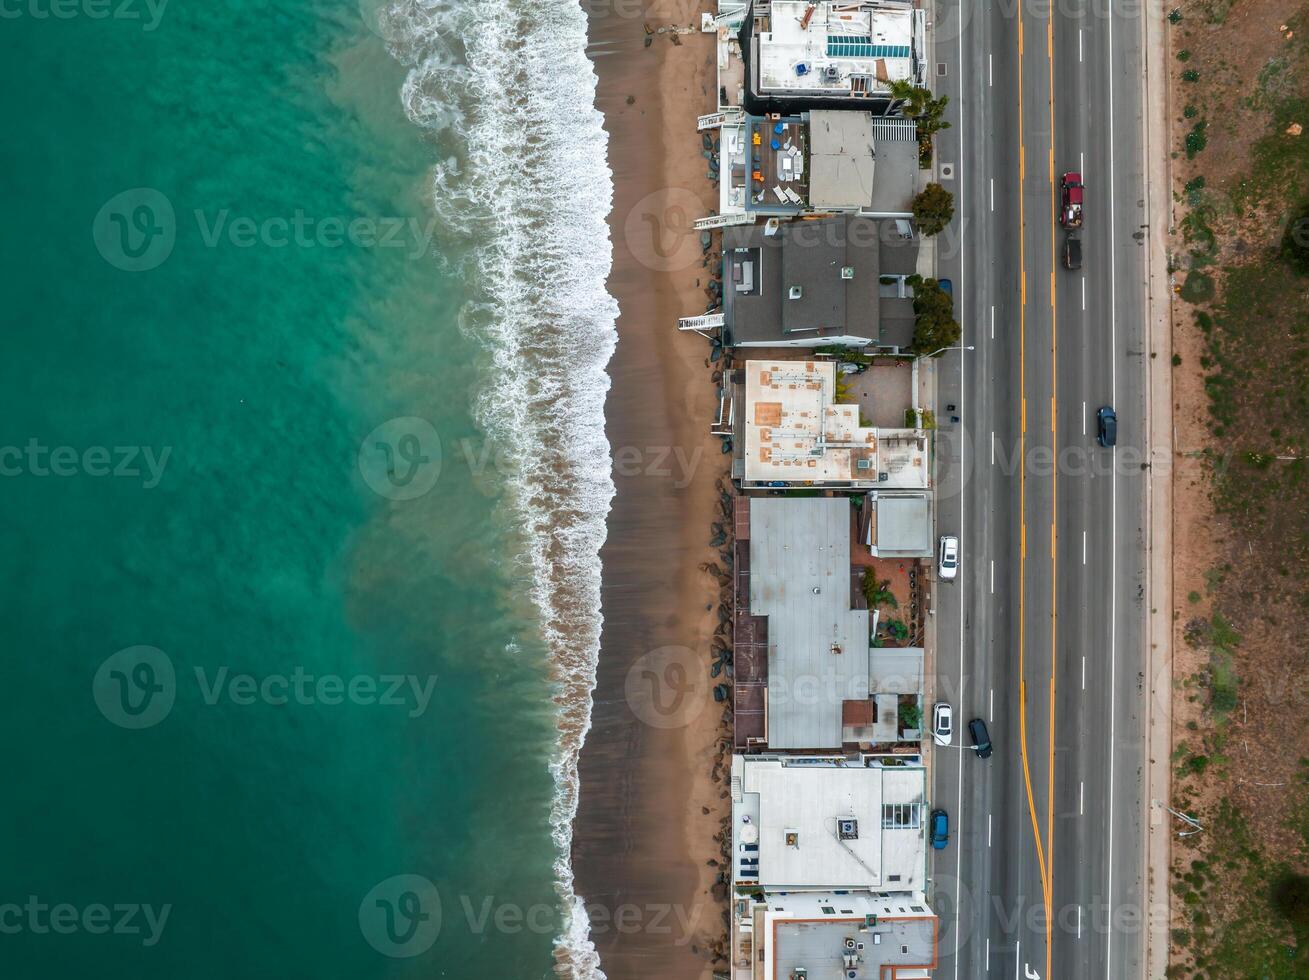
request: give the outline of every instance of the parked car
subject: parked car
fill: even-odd
[[[932,732],[935,743],[939,745],[950,745],[952,741],[953,729],[953,714],[951,705],[945,702],[937,702],[933,709],[933,717]]]
[[[1111,406],[1103,406],[1097,412],[1097,440],[1102,447],[1112,447],[1116,445],[1116,412]]]
[[[939,850],[943,849],[947,846],[949,839],[949,824],[947,812],[941,809],[932,810],[930,821],[931,838],[932,848]]]
[[[1080,238],[1070,235],[1065,239],[1063,251],[1063,265],[1070,270],[1079,270],[1082,266],[1082,248]]]
[[[1081,174],[1077,172],[1069,172],[1062,175],[1060,186],[1061,190],[1061,209],[1059,217],[1060,224],[1064,227],[1070,229],[1081,228],[1083,220],[1083,187]]]
[[[938,285],[942,291],[953,298],[952,280],[943,278],[937,280]]]
[[[943,580],[954,580],[957,574],[959,561],[959,546],[957,537],[947,535],[940,538],[939,546],[938,577]]]
[[[968,725],[969,731],[977,756],[981,758],[989,758],[992,753],[992,746],[984,719],[976,718],[970,721]]]

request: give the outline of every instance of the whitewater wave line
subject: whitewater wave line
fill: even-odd
[[[607,367],[616,343],[617,303],[604,288],[613,262],[608,217],[612,204],[612,174],[607,163],[608,138],[595,103],[596,75],[586,54],[587,16],[574,0],[458,6],[431,0],[404,0],[386,7],[379,19],[392,54],[411,67],[400,95],[410,120],[428,130],[454,134],[459,151],[432,168],[432,204],[444,226],[477,242],[469,278],[484,294],[461,310],[460,328],[483,344],[492,362],[474,411],[480,424],[507,448],[515,463],[507,477],[508,495],[527,545],[531,598],[539,614],[555,683],[559,743],[550,767],[555,785],[551,816],[556,885],[565,925],[556,942],[556,970],[571,980],[604,980],[583,900],[575,891],[570,855],[579,792],[578,759],[589,729],[601,630],[600,558],[612,496],[611,454],[604,430],[604,403],[610,384]]]

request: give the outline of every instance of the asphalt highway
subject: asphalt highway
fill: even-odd
[[[1127,978],[1144,976],[1144,670],[1146,286],[1142,139],[1143,23],[1136,6],[999,0],[961,6],[951,0],[936,7],[934,88],[950,95],[950,128],[936,136],[942,181],[956,196],[956,220],[938,242],[939,275],[951,278],[967,350],[949,352],[938,360],[938,531],[961,537],[961,575],[935,589],[937,697],[954,703],[958,730],[954,747],[934,749],[932,803],[951,812],[951,846],[933,856],[933,902],[943,916],[938,977]],[[1060,265],[1064,234],[1058,225],[1060,175],[1079,170],[1086,186],[1082,270]],[[967,750],[967,720],[985,718],[996,750],[987,761]],[[1096,409],[1113,405],[1120,424],[1116,449],[1096,445]]]

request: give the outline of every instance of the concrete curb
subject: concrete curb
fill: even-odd
[[[1170,938],[1171,825],[1164,808],[1170,800],[1171,766],[1173,574],[1172,553],[1173,519],[1172,464],[1173,450],[1172,369],[1172,294],[1168,262],[1172,207],[1170,145],[1169,37],[1163,0],[1153,0],[1144,7],[1144,63],[1146,79],[1142,120],[1146,166],[1148,302],[1148,382],[1146,391],[1151,471],[1147,484],[1148,572],[1146,581],[1148,657],[1151,683],[1146,702],[1147,793],[1143,797],[1143,819],[1147,834],[1143,872],[1148,909],[1144,974],[1151,980],[1164,980],[1168,966]]]

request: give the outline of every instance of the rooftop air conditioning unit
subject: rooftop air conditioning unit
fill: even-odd
[[[868,459],[860,459],[856,461],[856,470],[871,470],[874,461]]]
[[[858,821],[854,818],[843,818],[838,821],[839,840],[858,840]],[[853,948],[854,939],[846,939],[848,948]]]
[[[855,948],[856,942],[853,937],[846,937],[844,941],[845,947],[848,950],[852,950]]]
[[[789,287],[788,295],[791,300],[798,300],[802,298],[803,294],[803,288],[799,285],[793,285]]]
[[[854,268],[849,266],[843,266],[841,269],[841,279],[846,280],[852,280],[854,277]]]
[[[878,482],[885,482],[889,481],[889,472],[878,472]]]

